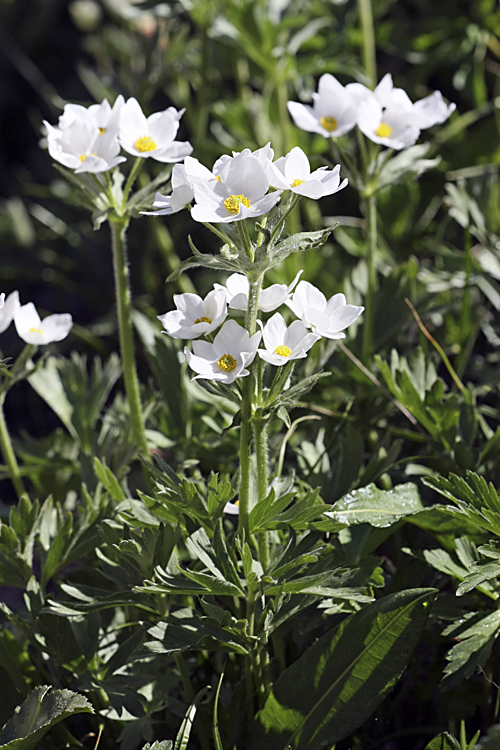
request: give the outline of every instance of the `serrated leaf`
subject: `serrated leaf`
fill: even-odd
[[[332,745],[350,734],[370,716],[399,677],[406,665],[418,641],[436,591],[429,589],[415,589],[387,596],[346,619],[331,633],[326,634],[279,677],[266,701],[264,708],[257,716],[259,729],[252,747],[261,750],[284,750],[289,746],[294,750],[306,747],[310,750],[322,748],[326,742]]]
[[[391,490],[381,490],[375,484],[371,484],[350,493],[335,503],[332,510],[324,513],[329,517],[343,524],[355,524],[366,523],[379,528],[390,526],[402,518],[417,513],[423,509],[417,485],[409,482],[398,486]]]
[[[42,686],[34,689],[17,709],[14,715],[7,723],[0,734],[0,747],[4,750],[32,750],[47,731],[65,718],[77,713],[94,713],[94,709],[84,696],[65,689],[55,689],[50,686]]]

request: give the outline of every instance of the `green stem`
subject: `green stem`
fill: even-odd
[[[127,179],[123,193],[123,198],[121,210],[122,214],[124,214],[130,191],[137,176],[145,160],[141,157],[137,157],[134,163]]]
[[[211,224],[207,222],[202,222],[204,226],[208,229],[232,249],[237,250],[234,244],[227,234],[221,230],[217,229],[216,227]]]
[[[258,502],[262,502],[266,497],[268,493],[268,458],[267,421],[254,418],[253,423],[253,429],[257,469],[257,480]],[[268,533],[265,531],[257,535],[259,558],[265,574],[269,567],[269,542]]]
[[[125,236],[129,221],[129,217],[119,217],[110,213],[108,218],[111,230],[115,283],[120,344],[125,391],[129,403],[131,424],[138,451],[144,458],[150,458],[145,433],[134,351],[132,326],[130,309],[131,305],[131,300]]]
[[[249,513],[251,458],[251,430],[255,385],[255,368],[251,367],[249,375],[243,379],[242,386],[240,443],[239,457],[240,461],[239,513],[239,533],[248,543],[249,537],[248,517]],[[255,334],[257,326],[258,304],[259,293],[262,283],[262,276],[255,281],[249,281],[249,298],[245,326],[250,336]]]
[[[9,470],[11,480],[13,484],[19,500],[27,494],[23,483],[19,466],[15,454],[6,422],[3,407],[5,400],[6,393],[5,392],[0,395],[0,444],[3,456]]]
[[[366,365],[372,356],[373,350],[374,318],[374,302],[378,284],[375,262],[377,242],[377,204],[376,195],[370,195],[366,200],[366,230],[365,234],[366,238],[366,257],[368,272],[368,277],[367,292],[365,302],[364,325],[363,329],[362,356],[363,361]]]
[[[362,53],[362,60],[369,86],[374,89],[377,83],[376,50],[374,24],[371,0],[358,0],[358,5],[363,42]]]
[[[242,221],[238,221],[238,230],[241,241],[247,255],[252,262],[254,261],[254,250],[252,244],[245,221],[241,220]]]

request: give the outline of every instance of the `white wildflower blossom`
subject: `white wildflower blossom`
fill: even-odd
[[[216,283],[214,285],[214,289],[225,289],[228,303],[230,308],[235,310],[246,311],[248,306],[249,284],[248,278],[243,274],[236,273],[229,276],[224,287]],[[297,284],[302,271],[299,271],[293,281],[289,285],[283,284],[274,284],[260,291],[258,302],[258,309],[263,312],[268,313],[274,311],[289,299],[291,293]]]
[[[301,280],[287,305],[292,311],[303,323],[306,327],[310,328],[316,333],[326,338],[335,339],[346,338],[342,331],[354,322],[363,311],[365,307],[346,304],[346,299],[343,293],[334,294],[328,301],[321,291],[308,282]]]
[[[204,300],[196,294],[188,293],[174,295],[173,299],[177,309],[157,317],[161,322],[167,334],[174,338],[181,339],[193,339],[212,332],[222,324],[227,316],[227,306],[225,290],[221,289],[210,291]]]
[[[317,93],[313,94],[313,107],[293,101],[288,101],[288,109],[295,124],[304,131],[319,133],[325,137],[336,138],[346,133],[356,125],[356,101],[351,94],[348,87],[343,87],[333,75],[327,73],[321,76],[319,80]]]
[[[73,324],[71,314],[57,314],[49,315],[42,321],[39,316],[33,303],[31,302],[25,305],[17,307],[14,314],[14,321],[18,335],[27,343],[38,345],[45,345],[54,342],[60,341],[67,336]]]
[[[267,322],[263,329],[263,341],[266,349],[258,349],[258,353],[261,359],[276,366],[281,366],[292,360],[306,357],[309,350],[322,336],[313,333],[309,333],[306,327],[300,320],[296,320],[288,328],[283,317],[280,313],[275,313]]]
[[[146,117],[136,99],[131,97],[121,108],[119,126],[119,141],[124,150],[135,156],[146,158],[153,158],[161,162],[172,163],[181,161],[193,151],[190,142],[182,142],[174,140],[179,127],[179,121],[185,110],[178,111],[172,107]]]
[[[295,147],[285,156],[274,162],[277,172],[276,181],[272,183],[274,187],[290,190],[295,193],[314,199],[318,199],[327,195],[331,195],[344,188],[348,182],[346,178],[340,183],[340,165],[336,166],[333,170],[329,170],[324,166],[311,173],[309,161],[305,153],[299,147]]]
[[[3,302],[0,312],[0,334],[4,332],[9,326],[14,318],[15,311],[20,307],[19,291],[14,291],[5,298],[5,294],[2,294]]]
[[[249,372],[247,368],[254,359],[262,335],[260,331],[250,337],[248,331],[233,320],[228,320],[222,327],[215,337],[213,344],[203,341],[193,341],[193,353],[186,346],[184,350],[189,366],[198,374],[192,379],[200,379],[215,380],[223,383],[230,384],[238,378],[248,376]]]

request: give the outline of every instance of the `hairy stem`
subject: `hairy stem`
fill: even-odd
[[[5,400],[6,393],[0,394],[0,444],[2,453],[9,470],[11,480],[15,490],[19,500],[26,492],[21,475],[21,472],[15,454],[6,422],[3,408]]]
[[[362,55],[363,64],[368,81],[371,88],[375,88],[377,80],[376,55],[376,50],[374,24],[371,0],[358,0],[358,6],[363,40]]]
[[[370,195],[366,200],[366,258],[368,270],[368,281],[365,305],[362,350],[363,354],[362,357],[364,364],[368,363],[373,353],[374,317],[374,304],[378,283],[375,262],[377,243],[377,206],[376,195]]]

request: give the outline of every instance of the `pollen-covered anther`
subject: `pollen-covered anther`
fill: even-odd
[[[305,183],[305,180],[302,180],[297,178],[297,179],[294,180],[291,187],[293,188]]]
[[[332,132],[336,130],[338,125],[338,122],[336,118],[332,116],[325,116],[320,118],[320,123],[323,128],[329,132]]]
[[[216,361],[220,369],[226,372],[231,372],[236,369],[237,363],[235,359],[232,355],[228,354],[224,354]]]
[[[378,128],[376,129],[375,134],[379,137],[385,138],[390,136],[393,130],[387,123],[381,122]]]
[[[249,199],[243,194],[238,195],[232,195],[225,199],[224,204],[225,207],[228,212],[236,214],[239,213],[239,207],[241,202],[247,208],[251,206]]]
[[[157,147],[157,145],[153,139],[149,136],[142,136],[135,141],[134,146],[139,152],[149,152],[155,150]]]
[[[29,333],[36,333],[40,335],[43,335],[42,329],[38,328],[31,327],[28,332]]]
[[[81,154],[79,158],[80,162],[84,162],[88,155],[89,154]]]
[[[201,316],[201,317],[196,319],[193,324],[204,323],[202,322],[210,324],[212,323],[212,319],[206,316]]]
[[[100,135],[104,135],[106,133],[107,129],[104,127],[98,127]]]
[[[276,348],[275,353],[276,355],[280,356],[289,357],[291,352],[290,348],[285,345],[281,345]]]

